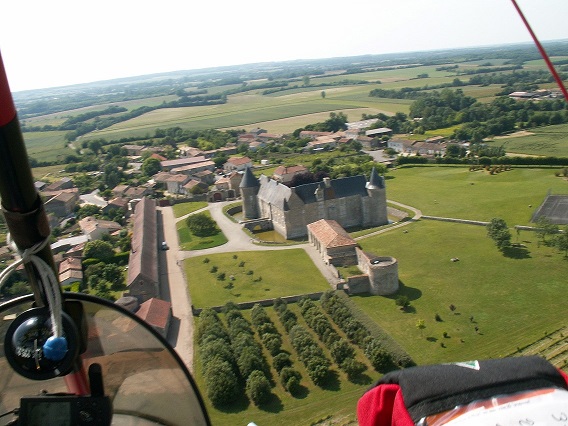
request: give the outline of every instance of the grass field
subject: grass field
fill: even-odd
[[[322,291],[329,289],[329,285],[303,249],[290,249],[282,251],[248,252],[239,252],[237,258],[233,258],[233,254],[218,254],[206,256],[209,260],[206,264],[203,256],[187,259],[185,263],[185,268],[193,304],[197,307],[206,307],[222,305],[229,301],[242,302]],[[217,278],[218,273],[225,273],[225,279],[221,282]],[[217,266],[216,272],[212,273],[211,268]],[[230,275],[234,276],[234,281],[230,280]],[[294,265],[293,270],[289,265]],[[243,266],[239,266],[243,262]]]
[[[175,217],[178,218],[183,216],[194,212],[203,208],[207,207],[208,203],[203,201],[197,202],[189,202],[176,204],[172,207]]]
[[[24,134],[25,145],[29,156],[39,161],[53,161],[62,160],[66,155],[75,154],[73,150],[68,147],[64,139],[65,131],[53,131],[51,132],[29,132]]]
[[[188,228],[185,220],[177,221],[176,227],[178,234],[180,249],[188,251],[191,250],[200,250],[213,247],[216,247],[226,243],[227,239],[221,231],[214,235],[203,237],[196,236]],[[203,213],[211,218],[209,211]]]
[[[520,137],[500,138],[492,143],[503,146],[508,153],[514,153],[529,154],[543,156],[568,157],[568,124],[562,124],[560,125],[548,126],[540,128],[527,129],[530,135]]]
[[[568,181],[554,175],[555,169],[547,168],[539,169],[517,168],[499,174],[491,175],[485,171],[470,172],[468,168],[461,166],[434,167],[427,166],[405,167],[390,171],[386,176],[387,198],[422,209],[423,214],[427,215],[486,221],[494,217],[504,218],[509,226],[520,225],[529,225],[532,214],[544,200],[549,190],[556,194],[568,194]]]
[[[525,247],[512,249],[503,256],[486,235],[485,227],[422,220],[406,228],[407,234],[400,230],[359,241],[363,249],[374,253],[391,255],[399,260],[399,278],[402,284],[401,293],[410,297],[412,309],[407,313],[401,312],[394,302],[394,297],[373,297],[357,296],[352,299],[408,352],[418,364],[443,362],[503,356],[542,337],[545,332],[551,332],[568,324],[565,311],[559,301],[564,299],[565,277],[568,272],[568,261],[556,250],[537,243],[536,236],[528,231],[521,232],[519,240]],[[424,319],[426,327],[422,332],[415,327],[418,319]],[[458,307],[454,313],[448,308],[452,304]],[[441,316],[442,322],[435,321],[436,312]],[[459,258],[459,262],[450,262],[453,257]],[[444,332],[448,333],[448,338],[443,337]]]

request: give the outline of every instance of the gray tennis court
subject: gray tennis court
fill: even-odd
[[[531,221],[536,222],[539,218],[544,217],[554,224],[563,225],[568,224],[568,195],[548,195],[544,201],[535,212],[532,217]]]

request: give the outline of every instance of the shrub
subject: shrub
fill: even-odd
[[[353,347],[344,339],[340,339],[332,344],[330,350],[332,357],[339,366],[346,359],[355,357],[355,351]]]
[[[340,364],[340,368],[347,374],[350,379],[357,376],[364,372],[367,368],[364,364],[352,358],[347,358]]]
[[[285,389],[288,390],[288,383],[291,378],[295,378],[299,381],[301,378],[301,374],[296,370],[290,367],[284,367],[280,372],[280,380]]]
[[[391,355],[386,351],[382,347],[380,343],[377,339],[369,339],[369,340],[365,348],[365,354],[375,369],[379,372],[384,372],[390,368],[393,364]]]
[[[254,370],[250,375],[246,382],[246,392],[249,397],[256,406],[260,405],[266,402],[270,398],[271,394],[271,389],[270,384],[268,380],[262,371]]]
[[[211,217],[204,213],[200,213],[191,215],[187,218],[186,223],[190,231],[195,235],[199,237],[205,237],[214,235],[218,233],[219,231],[214,220]]]
[[[289,367],[293,364],[292,363],[288,354],[283,352],[280,352],[273,357],[273,365],[276,371],[279,372],[284,368]]]
[[[208,397],[215,406],[220,406],[231,402],[237,397],[240,392],[240,388],[238,384],[238,380],[228,363],[219,359],[213,359],[206,367],[204,376],[206,384]]]

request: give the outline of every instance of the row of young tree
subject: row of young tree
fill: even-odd
[[[562,231],[559,226],[551,222],[548,218],[542,216],[537,219],[533,230],[539,239],[539,243],[556,248],[563,253],[565,257],[568,257],[568,225]],[[493,240],[497,248],[503,253],[512,246],[512,234],[505,220],[501,218],[492,218],[490,222],[486,225],[487,236]],[[517,228],[517,232],[520,232],[520,228]]]
[[[271,354],[273,367],[283,388],[292,395],[298,395],[301,389],[302,374],[294,367],[289,353],[282,348],[283,336],[263,307],[257,304],[251,310],[251,322],[246,320],[236,305],[229,301],[223,309],[225,321],[212,309],[204,309],[200,315],[196,333],[200,356],[203,364],[203,374],[209,399],[218,407],[232,403],[244,392],[255,405],[262,405],[271,399],[274,382],[269,364],[263,353],[262,346]],[[345,372],[351,381],[366,370],[366,364],[356,359],[356,346],[360,347],[374,368],[381,373],[394,368],[413,366],[410,358],[390,353],[379,339],[372,336],[361,322],[353,318],[353,314],[345,302],[331,290],[322,295],[320,304],[303,297],[298,303],[302,317],[320,340],[320,345],[306,327],[300,324],[296,315],[282,299],[276,299],[273,305],[275,313],[286,331],[291,344],[305,368],[311,381],[318,386],[324,386],[328,381],[333,362]],[[335,330],[338,326],[345,334],[347,339]],[[328,349],[331,361],[326,354],[324,347]]]

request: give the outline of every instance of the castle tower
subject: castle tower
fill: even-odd
[[[380,176],[379,175],[373,166],[369,180],[366,185],[367,192],[371,201],[371,221],[373,225],[381,225],[389,223],[388,222],[386,191],[384,177]]]
[[[246,167],[243,178],[239,186],[243,202],[243,219],[257,219],[260,217],[258,200],[257,196],[259,191],[260,185],[258,180],[252,172],[250,167]]]

